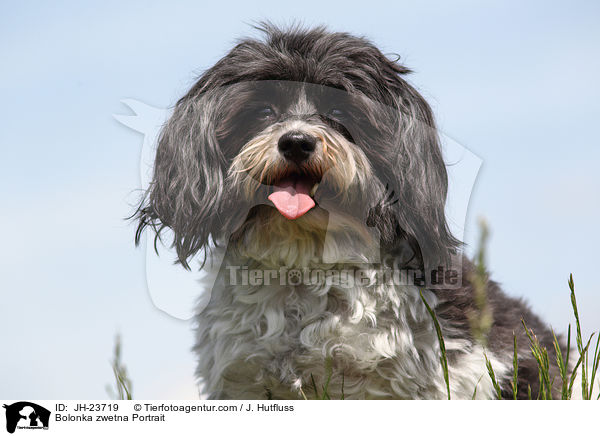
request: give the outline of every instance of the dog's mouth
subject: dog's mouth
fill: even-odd
[[[314,195],[319,185],[318,180],[306,174],[293,174],[283,178],[272,185],[272,193],[267,197],[285,218],[292,220],[299,218],[316,206],[314,199]]]

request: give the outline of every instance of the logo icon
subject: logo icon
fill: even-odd
[[[22,401],[7,405],[2,405],[6,410],[6,428],[9,433],[14,433],[16,429],[48,429],[49,421],[51,412],[43,407],[31,402]]]

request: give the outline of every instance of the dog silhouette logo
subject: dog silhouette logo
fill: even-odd
[[[31,402],[22,401],[7,405],[2,405],[6,410],[6,428],[9,433],[14,433],[17,428],[22,429],[48,429],[50,416],[51,412],[43,407]]]

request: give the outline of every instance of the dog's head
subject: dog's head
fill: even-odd
[[[152,226],[158,234],[166,227],[172,229],[179,261],[183,264],[212,238],[218,241],[233,235],[238,245],[245,244],[258,251],[277,245],[308,239],[325,229],[347,235],[363,235],[365,226],[377,229],[383,247],[393,247],[399,239],[410,241],[422,262],[432,266],[446,261],[458,244],[448,230],[444,211],[447,188],[447,176],[430,107],[421,96],[403,77],[409,70],[386,57],[367,40],[344,33],[331,33],[322,28],[281,30],[266,24],[262,29],[266,35],[264,40],[244,39],[203,75],[179,102],[160,135],[152,182],[138,210],[139,223],[137,241],[146,226]]]

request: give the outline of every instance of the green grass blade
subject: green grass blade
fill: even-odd
[[[451,398],[448,365],[445,344],[442,333],[437,317],[432,309],[427,302],[424,297],[421,289],[419,289],[420,296],[427,310],[432,318],[435,327],[438,340],[441,352],[440,362],[442,366],[443,374],[446,385],[447,391],[447,397],[449,401]]]
[[[572,395],[572,391],[578,367],[583,365],[585,362],[584,356],[587,354],[589,346],[591,342],[593,335],[588,341],[585,347],[583,348],[579,358],[572,372],[569,388],[569,397],[573,396]],[[586,395],[587,395],[587,391],[582,391],[582,395],[583,399],[588,399]],[[582,389],[584,385],[585,387],[585,382],[582,381]],[[582,378],[583,376],[583,366],[582,368]]]
[[[331,400],[330,396],[328,392],[329,386],[332,376],[333,371],[332,366],[332,360],[331,358],[327,358],[325,362],[325,372],[327,376],[323,389],[322,400]]]
[[[569,385],[568,396],[570,400],[572,398],[572,394],[574,383],[578,368],[581,365],[583,356],[580,356],[573,369],[571,375]]]
[[[533,331],[527,327],[527,326],[523,318],[522,323],[530,343],[530,349],[534,358],[536,361],[538,366],[539,382],[538,398],[545,399],[552,399],[551,393],[553,381],[550,380],[550,367],[549,363],[548,352],[546,348],[542,346]]]
[[[565,362],[565,367],[568,368],[569,360],[570,356],[571,344],[571,324],[569,324],[568,327],[567,342],[567,346]]]
[[[584,399],[588,399],[587,374],[587,353],[584,353],[583,341],[579,316],[575,293],[573,277],[571,273],[568,282],[571,294],[570,293],[573,312],[575,317],[576,323],[576,340],[581,359],[582,359],[581,365],[582,377],[582,395]]]
[[[484,353],[485,360],[486,362],[486,366],[494,388],[498,399],[502,399],[501,393],[501,389],[496,378],[492,365],[485,352]]]
[[[477,389],[480,382],[484,375],[481,375],[476,384],[472,395],[471,400],[475,400],[476,399]]]
[[[561,347],[557,337],[553,329],[552,330],[553,340],[553,344],[555,351],[557,364],[559,368],[559,373],[562,381],[561,386],[561,399],[567,399],[568,387],[568,379],[567,372],[568,370],[564,360],[563,360]]]
[[[589,384],[589,393],[588,398],[592,398],[594,386],[594,383],[597,371],[600,364],[600,333],[598,336],[595,348],[591,372],[591,376]]]
[[[313,375],[312,372],[310,376],[311,378],[312,385],[315,395],[315,399],[319,399],[318,389]]]
[[[122,348],[120,335],[117,334],[115,338],[115,343],[113,353],[113,358],[111,362],[111,365],[115,379],[115,390],[108,388],[109,395],[113,396],[120,400],[132,400],[132,383],[127,374],[127,370],[125,366],[122,362]]]

